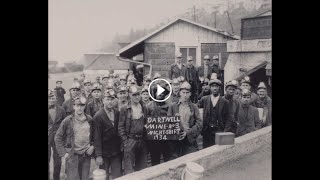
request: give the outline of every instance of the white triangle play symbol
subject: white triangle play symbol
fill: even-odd
[[[157,84],[157,94],[156,92],[157,96],[164,92],[166,90]]]

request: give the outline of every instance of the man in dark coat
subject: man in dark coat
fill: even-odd
[[[262,119],[262,127],[268,126],[271,125],[272,121],[272,114],[271,116],[272,108],[272,100],[267,94],[267,89],[266,85],[262,82],[260,82],[257,88],[257,91],[258,97],[252,104],[254,107],[259,108],[263,111],[261,121]]]
[[[165,162],[166,162],[172,159],[171,155],[172,149],[169,148],[171,148],[170,143],[174,143],[176,141],[169,140],[165,141],[149,140],[148,142],[147,140],[148,149],[150,153],[151,157],[151,162],[152,166],[159,164],[160,164],[160,157],[162,153],[163,157],[163,158]],[[147,106],[148,111],[148,117],[162,117],[167,116],[169,105],[166,101],[162,102],[151,101]],[[165,94],[161,93],[155,98],[158,100],[162,100],[165,98]]]
[[[212,62],[211,60],[209,67],[210,66],[212,70],[212,73],[216,73],[217,74],[217,78],[220,79],[221,79],[222,74],[221,73],[220,69],[219,68],[219,57],[216,55],[215,54],[212,58]]]
[[[71,115],[74,112],[73,103],[76,98],[79,97],[80,93],[80,83],[77,81],[75,81],[72,85],[70,89],[69,90],[70,94],[70,98],[63,103],[62,106],[62,107],[65,111],[67,116]]]
[[[225,126],[229,128],[224,131],[235,133],[233,134],[236,134],[236,132],[238,124],[238,118],[240,103],[240,101],[234,98],[234,93],[238,85],[237,81],[236,80],[232,80],[232,81],[227,82],[225,86],[226,90],[226,93],[224,97],[229,101],[229,109],[231,116],[231,121],[228,122],[232,124],[229,124]]]
[[[147,167],[147,148],[145,140],[146,133],[144,125],[146,124],[147,113],[147,109],[141,101],[141,97],[139,88],[135,85],[130,87],[129,92],[131,103],[126,106],[122,107],[120,111],[120,116],[119,120],[118,131],[123,143],[124,147],[124,173],[127,174],[134,172],[133,166],[138,171]]]
[[[109,167],[111,167],[112,179],[117,178],[121,176],[121,154],[120,150],[121,140],[118,134],[118,129],[119,113],[118,109],[114,108],[112,103],[115,97],[114,91],[105,91],[103,101],[104,106],[97,113],[93,118],[94,136],[94,143],[96,159],[96,164],[107,172],[107,180],[109,179]]]
[[[209,80],[210,79],[206,78],[202,81],[201,82],[201,92],[199,93],[198,100],[199,100],[203,97],[211,94],[210,88],[209,85]]]
[[[174,103],[170,105],[168,111],[167,116],[180,116],[181,123],[180,128],[180,136],[179,141],[173,144],[175,150],[172,154],[173,158],[181,157],[181,156],[197,151],[199,148],[196,139],[200,135],[202,128],[202,123],[203,125],[202,119],[200,116],[199,110],[196,104],[194,104],[190,101],[191,91],[191,85],[187,82],[183,82],[180,87],[180,93],[179,91],[180,97],[179,102]]]
[[[204,56],[203,65],[199,66],[198,69],[198,73],[199,77],[203,77],[204,79],[206,78],[210,79],[211,75],[213,71],[212,68],[209,64],[210,59],[209,55],[206,55]]]
[[[100,84],[96,83],[94,83],[91,90],[91,94],[93,98],[92,101],[88,103],[86,109],[86,113],[90,115],[91,117],[95,117],[94,116],[99,110],[103,108],[103,104],[101,96],[102,92],[102,86]]]
[[[204,109],[203,110],[203,127],[202,131],[203,139],[203,148],[205,148],[211,146],[215,144],[215,133],[219,132],[223,132],[227,129],[229,129],[230,128],[225,126],[231,123],[227,122],[231,121],[231,116],[229,110],[229,101],[224,98],[220,96],[221,81],[217,79],[213,79],[209,81],[209,83],[210,89],[212,93],[211,95],[205,96],[198,102],[199,107]]]
[[[181,76],[184,76],[185,75],[186,67],[182,62],[182,54],[183,53],[180,52],[176,53],[176,62],[170,66],[169,75],[169,79],[171,80],[175,78],[177,78]]]
[[[241,136],[245,134],[249,133],[256,130],[260,128],[261,123],[260,122],[257,108],[256,108],[251,105],[250,104],[251,92],[247,89],[246,89],[242,91],[241,105],[239,109],[238,120],[239,124],[237,130],[236,136]]]
[[[191,101],[192,103],[196,103],[197,102],[198,94],[199,79],[198,72],[196,68],[193,64],[193,58],[192,56],[188,56],[187,59],[187,65],[184,77],[185,77],[186,81],[191,85]]]
[[[58,153],[55,145],[54,138],[55,135],[61,123],[65,118],[66,114],[63,108],[58,105],[57,104],[57,98],[56,91],[50,90],[49,89],[48,98],[48,176],[50,176],[50,169],[51,149],[53,152],[53,162],[54,166],[53,171],[53,179],[56,180],[60,180],[61,162],[61,158]]]
[[[82,96],[75,99],[73,103],[74,112],[63,120],[55,136],[55,141],[57,150],[59,154],[66,162],[66,180],[89,180],[89,176],[91,159],[94,150],[93,141],[93,136],[92,117],[84,113],[85,108],[87,103],[85,97]]]
[[[60,81],[56,81],[56,88],[54,90],[56,91],[57,97],[57,103],[59,106],[63,106],[62,105],[65,100],[64,96],[66,93],[65,89],[61,87],[62,81],[58,80]]]

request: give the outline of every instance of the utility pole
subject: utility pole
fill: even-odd
[[[194,4],[193,9],[193,18],[195,23],[196,21],[196,17],[195,10],[196,12],[195,6]]]
[[[227,14],[231,28],[233,34],[234,32],[233,27],[229,14],[227,10]]]
[[[214,12],[215,16],[214,17],[214,28],[216,28],[216,16],[217,12]]]

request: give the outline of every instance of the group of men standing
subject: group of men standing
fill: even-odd
[[[96,165],[105,170],[110,177],[110,171],[113,179],[126,174],[146,168],[149,153],[152,165],[160,164],[161,156],[165,162],[195,151],[199,150],[197,139],[201,133],[203,137],[203,149],[215,144],[215,132],[232,132],[240,136],[271,124],[271,98],[266,95],[267,88],[264,83],[260,83],[256,94],[250,91],[250,80],[247,76],[239,83],[235,80],[225,83],[226,93],[224,97],[220,96],[222,86],[218,70],[213,68],[209,64],[209,56],[205,56],[203,65],[196,69],[192,64],[192,57],[188,57],[188,66],[181,64],[181,53],[179,53],[175,64],[170,67],[169,80],[172,86],[172,95],[167,101],[161,102],[152,101],[149,96],[148,89],[151,81],[162,76],[156,72],[152,78],[150,74],[143,77],[142,87],[138,85],[134,76],[130,73],[126,76],[122,76],[107,74],[102,77],[102,83],[98,77],[94,83],[82,76],[79,80],[75,80],[70,90],[70,98],[62,101],[65,92],[61,85],[62,81],[57,81],[57,87],[54,91],[49,89],[48,98],[48,165],[51,157],[51,148],[53,152],[54,170],[53,174],[54,180],[60,179],[61,158],[66,161],[66,174],[68,180],[89,179],[90,164],[91,158],[95,159]],[[179,116],[181,120],[179,138],[178,140],[146,140],[146,119],[151,116]],[[161,100],[165,99],[168,93],[156,94],[156,99]],[[204,109],[202,117],[199,109]],[[164,89],[169,89],[164,84]],[[149,88],[153,91],[156,88]],[[155,95],[155,92],[149,93]]]

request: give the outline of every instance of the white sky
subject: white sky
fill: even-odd
[[[56,60],[62,63],[70,61],[77,60],[85,53],[94,51],[101,46],[103,41],[111,41],[113,37],[117,32],[120,34],[128,33],[132,29],[149,28],[163,21],[185,12],[195,4],[203,3],[205,0],[120,0],[49,0],[49,60]]]

